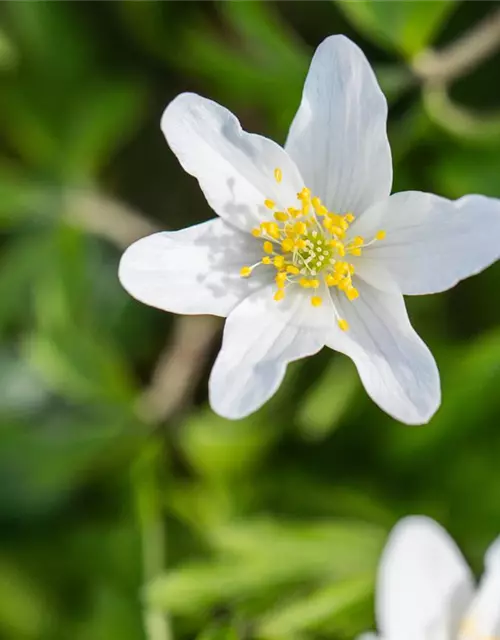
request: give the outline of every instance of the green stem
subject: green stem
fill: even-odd
[[[166,559],[165,549],[166,545],[166,527],[162,516],[161,497],[161,489],[159,479],[159,473],[161,457],[161,444],[157,441],[152,441],[146,445],[135,465],[133,472],[133,486],[135,497],[137,517],[141,539],[142,571],[143,584],[148,585],[165,571]],[[169,616],[164,612],[150,608],[145,602],[143,608],[143,623],[146,640],[173,640],[173,636]]]

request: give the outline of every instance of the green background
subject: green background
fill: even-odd
[[[158,129],[163,107],[180,91],[191,90],[219,101],[236,113],[247,130],[263,133],[283,144],[314,48],[329,34],[344,33],[360,44],[373,65],[390,103],[389,134],[395,162],[395,190],[422,189],[453,198],[473,192],[500,197],[500,56],[494,53],[448,85],[417,75],[425,48],[447,49],[499,6],[492,2],[11,2],[0,5],[0,637],[9,640],[165,640],[169,638],[295,640],[314,638],[348,639],[373,626],[373,584],[379,555],[390,527],[406,513],[425,513],[441,521],[455,537],[478,574],[485,549],[500,531],[500,264],[444,294],[407,300],[413,324],[435,355],[442,373],[443,406],[427,427],[409,427],[396,423],[371,404],[349,359],[328,351],[292,366],[277,396],[254,416],[234,423],[215,416],[207,405],[207,376],[220,340],[218,325],[203,318],[186,321],[138,304],[122,290],[116,274],[124,246],[153,228],[177,229],[212,217],[195,181],[184,174]]]

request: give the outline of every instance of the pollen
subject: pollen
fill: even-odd
[[[356,282],[354,258],[362,255],[365,248],[377,241],[383,241],[386,236],[385,230],[378,230],[374,236],[366,241],[363,236],[353,236],[350,226],[355,220],[354,212],[330,211],[316,194],[312,194],[309,188],[305,187],[296,194],[296,201],[286,208],[277,210],[276,201],[269,199],[264,200],[264,206],[273,212],[273,219],[261,222],[259,226],[251,230],[251,235],[260,240],[264,255],[256,265],[240,267],[240,276],[244,278],[251,276],[257,266],[262,265],[275,270],[274,277],[276,289],[273,300],[280,301],[285,297],[285,289],[290,292],[290,287],[298,286],[303,289],[311,289],[310,303],[314,308],[323,305],[323,298],[316,294],[320,287],[326,285],[328,294],[332,298],[334,315],[341,330],[348,331],[348,323],[338,315],[335,304],[336,296],[343,296],[353,304],[360,295]],[[283,174],[281,168],[275,168],[274,179],[278,185],[282,182]]]
[[[339,327],[342,331],[346,331],[349,329],[349,325],[347,321],[344,319],[339,318],[337,322],[337,323]]]

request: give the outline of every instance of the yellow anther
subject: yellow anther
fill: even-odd
[[[346,221],[350,223],[354,221],[355,217],[351,212],[348,212],[344,217]]]
[[[305,187],[297,194],[297,198],[300,200],[307,200],[310,198],[311,192],[307,187]]]
[[[263,248],[264,252],[268,254],[272,254],[273,252],[273,244],[269,241],[267,241],[263,243]]]
[[[281,246],[282,250],[286,253],[292,251],[294,247],[294,242],[291,238],[287,238],[282,242]]]
[[[359,248],[351,248],[353,249],[349,249],[349,251],[352,255],[356,256],[360,256],[362,254],[362,250]]]
[[[313,288],[318,288],[320,285],[320,281],[317,279],[314,279],[310,280],[310,286]]]
[[[275,301],[279,301],[283,299],[285,297],[285,293],[283,289],[279,289],[274,295],[274,299]]]
[[[380,230],[375,234],[375,238],[378,240],[382,240],[385,239],[386,235],[386,233],[384,230]]]
[[[332,218],[329,216],[323,220],[323,226],[328,230],[330,230],[334,224]]]
[[[254,237],[259,237],[261,234],[262,233],[260,228],[253,228],[251,232]]]
[[[275,267],[280,269],[284,266],[285,262],[285,258],[281,255],[277,255],[274,259],[274,265]]]
[[[267,199],[264,201],[264,205],[269,209],[274,209],[276,205],[274,201],[269,199]]]
[[[318,213],[322,205],[321,201],[319,197],[316,196],[311,199],[311,203],[317,213]]]
[[[308,215],[310,210],[310,201],[306,200],[303,200],[302,210],[302,214],[304,215]]]
[[[341,275],[344,274],[348,267],[348,263],[341,261],[337,261],[334,266],[334,268],[335,272]]]
[[[299,281],[299,285],[304,288],[310,288],[311,286],[310,282],[309,280],[305,278],[301,278]]]
[[[246,277],[250,276],[252,272],[252,268],[248,266],[245,266],[241,268],[240,272],[240,276],[242,277]]]
[[[307,228],[304,222],[295,222],[293,229],[296,234],[301,235],[305,234],[307,230]]]
[[[311,299],[311,303],[314,307],[318,307],[321,306],[322,302],[322,298],[318,296],[313,296]]]
[[[288,220],[289,219],[289,215],[287,213],[279,211],[274,213],[274,218],[279,221],[284,222]]]
[[[270,257],[268,256],[264,256],[261,261],[262,263],[266,265],[270,265],[272,262]]]
[[[278,225],[273,222],[269,222],[267,226],[267,233],[272,237],[275,239],[279,239],[280,235],[280,231]]]
[[[326,282],[327,286],[332,287],[330,286],[335,286],[339,283],[339,279],[338,275],[330,274],[329,273],[326,277]]]
[[[349,227],[349,222],[344,218],[340,216],[339,217],[340,219],[338,224],[344,231],[348,229]]]
[[[336,226],[332,226],[330,232],[331,230],[331,233],[339,237],[343,237],[345,233],[344,231],[345,230],[340,227]]]
[[[347,288],[345,292],[347,297],[351,302],[357,298],[358,298],[359,294],[358,290],[354,287],[350,286],[352,287]]]
[[[306,241],[300,238],[298,239],[297,239],[295,243],[295,247],[299,250],[302,250],[306,248]]]
[[[286,281],[286,273],[278,273],[275,278],[275,281],[278,287],[280,288],[284,288]]]
[[[327,215],[328,213],[328,209],[323,205],[321,205],[317,211],[318,215],[323,216]]]
[[[282,170],[279,168],[275,168],[274,171],[274,176],[277,183],[280,183],[282,180]]]
[[[347,321],[344,319],[338,319],[338,323],[337,321],[339,327],[342,331],[346,331],[349,329],[349,325]]]
[[[292,207],[291,207],[287,209],[287,212],[291,215],[289,216],[295,217],[299,215],[301,213],[299,209]]]
[[[351,244],[356,247],[362,246],[364,243],[364,238],[361,236],[357,236],[352,240]]]
[[[348,271],[350,275],[353,275],[355,273],[355,269],[354,265],[350,264],[348,264]]]
[[[295,275],[298,275],[300,272],[299,268],[294,265],[287,265],[286,269],[288,273]]]

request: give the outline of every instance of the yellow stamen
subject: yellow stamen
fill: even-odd
[[[349,300],[352,301],[359,297],[359,293],[357,289],[356,288],[351,286],[352,287],[347,288],[345,292]]]
[[[269,209],[274,209],[276,205],[274,201],[269,199],[267,199],[264,201],[264,205]]]
[[[251,232],[254,237],[258,237],[262,234],[261,229],[257,228],[253,228]]]
[[[299,285],[304,288],[310,288],[311,286],[310,282],[309,280],[305,278],[301,278],[299,281]]]
[[[274,259],[274,266],[277,268],[281,268],[284,266],[285,262],[285,258],[281,255],[277,255]]]
[[[274,176],[277,183],[280,183],[282,180],[282,170],[279,168],[275,168],[274,171]]]
[[[273,252],[273,244],[269,241],[267,241],[263,243],[263,248],[264,252],[268,254],[272,254]]]
[[[285,295],[285,293],[283,289],[279,289],[274,295],[274,299],[275,301],[279,301],[283,299]]]
[[[261,261],[262,263],[266,265],[270,265],[272,262],[270,257],[268,256],[264,256]]]
[[[322,205],[320,198],[315,196],[315,197],[312,198],[311,203],[317,213],[319,213],[320,209],[321,209]]]
[[[344,216],[346,220],[346,221],[350,223],[354,221],[355,217],[351,212],[349,212]]]
[[[245,266],[241,268],[240,272],[240,276],[243,277],[247,277],[251,275],[252,269],[252,268],[248,266]]]
[[[281,247],[284,252],[287,253],[293,250],[294,246],[294,242],[291,238],[287,238],[282,242]]]
[[[318,288],[320,285],[320,281],[317,279],[314,279],[310,280],[310,286],[313,288]]]
[[[301,272],[300,271],[295,265],[287,265],[286,269],[288,273],[295,275],[297,275]]]
[[[284,288],[286,281],[286,273],[282,272],[284,273],[278,273],[275,278],[276,285],[280,288]]]
[[[287,213],[279,211],[279,212],[274,213],[274,218],[279,221],[284,222],[288,220],[289,216]]]
[[[306,225],[302,222],[296,222],[294,225],[293,229],[296,234],[301,235],[305,234],[307,230],[307,229]]]
[[[375,234],[375,238],[378,240],[382,240],[385,239],[386,235],[386,234],[385,230],[380,230]]]
[[[313,296],[311,299],[311,304],[315,307],[321,306],[322,302],[322,298],[318,296]]]
[[[347,331],[349,329],[349,325],[347,321],[344,319],[338,319],[338,324],[339,328],[343,331]]]

